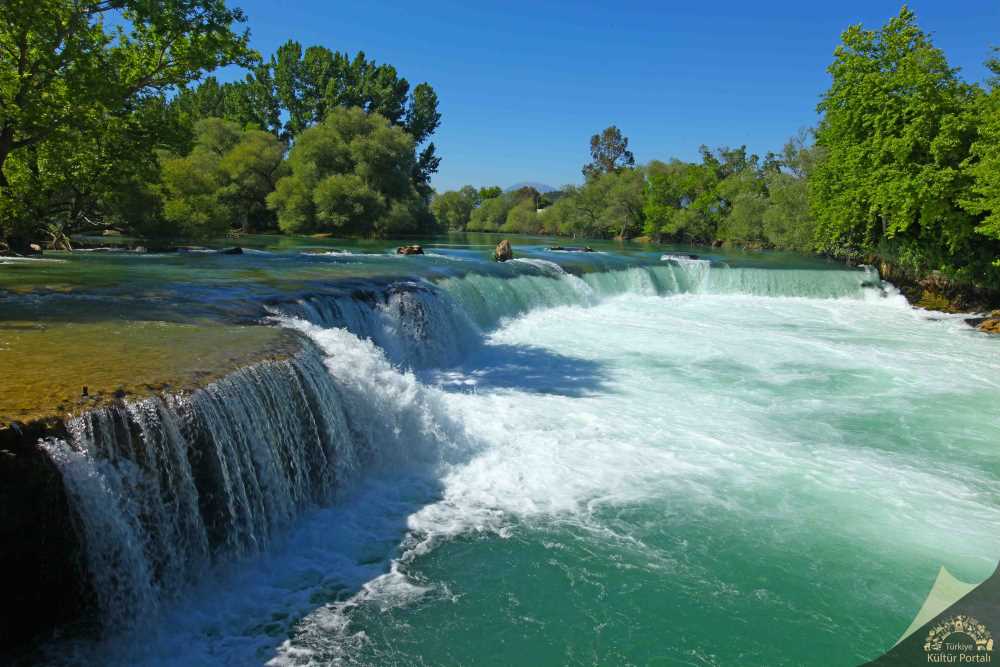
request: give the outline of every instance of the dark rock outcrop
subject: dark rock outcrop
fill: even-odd
[[[979,312],[991,310],[1000,306],[1000,291],[958,282],[936,271],[924,274],[920,274],[875,256],[867,256],[864,262],[877,267],[881,279],[891,283],[900,290],[910,303],[926,309],[957,313],[962,312]]]
[[[580,247],[566,247],[556,245],[558,246],[551,246],[546,249],[552,251],[571,252],[595,252],[592,248],[588,246]]]
[[[38,244],[22,238],[12,237],[5,240],[0,239],[0,250],[6,248],[6,252],[13,255],[22,256],[33,256],[42,254],[42,247]]]
[[[513,252],[509,240],[505,239],[498,243],[494,252],[494,260],[500,262],[508,261],[514,258]]]
[[[403,255],[423,255],[424,253],[423,249],[421,245],[410,245],[408,246],[401,246],[396,249],[396,254]]]
[[[0,662],[15,648],[25,646],[41,632],[50,631],[83,618],[93,599],[82,558],[82,546],[68,502],[60,472],[38,443],[45,438],[69,438],[62,423],[53,419],[25,424],[15,423],[0,430],[0,582],[4,600],[0,604]]]

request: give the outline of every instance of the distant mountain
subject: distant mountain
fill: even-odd
[[[525,187],[531,187],[543,194],[546,193],[556,191],[556,188],[540,182],[520,182],[506,188],[504,192],[510,192],[518,190]]]

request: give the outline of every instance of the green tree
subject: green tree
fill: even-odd
[[[635,166],[635,160],[633,154],[628,148],[628,140],[616,126],[611,125],[600,133],[592,135],[590,142],[590,150],[592,161],[583,167],[582,171],[585,178],[618,171]]]
[[[330,110],[323,121],[302,132],[295,142],[288,156],[289,173],[278,180],[274,192],[267,197],[268,206],[277,212],[279,226],[283,231],[295,233],[334,231],[349,234],[382,235],[416,229],[425,215],[426,206],[410,179],[416,159],[414,138],[380,115],[355,108],[338,107]]]
[[[222,235],[234,227],[245,231],[265,229],[273,225],[273,216],[266,206],[266,198],[273,191],[281,170],[285,146],[271,133],[254,129],[243,130],[237,123],[217,118],[207,118],[197,122],[195,145],[187,156],[164,155],[161,159],[162,170],[159,190],[162,196],[164,217],[185,236],[202,238]]]
[[[1000,239],[1000,59],[994,58],[987,63],[994,75],[989,94],[978,96],[976,105],[978,133],[970,150],[970,157],[963,166],[965,173],[971,180],[971,188],[961,202],[966,211],[981,218],[976,231],[991,239]],[[994,263],[1000,262],[1000,258],[995,258]]]
[[[761,174],[750,168],[732,174],[719,183],[717,187],[720,203],[720,221],[716,234],[717,238],[732,245],[758,247],[765,245],[763,219],[769,203],[766,185]]]
[[[500,196],[483,200],[480,206],[473,211],[467,226],[467,231],[482,231],[487,232],[496,231],[506,222],[507,214],[512,205],[508,197]]]
[[[880,30],[867,30],[856,24],[844,32],[829,71],[833,80],[818,108],[824,114],[816,133],[816,143],[825,155],[810,176],[810,190],[816,219],[819,248],[837,255],[862,256],[873,253],[916,275],[934,269],[946,271],[961,280],[979,282],[987,278],[991,249],[975,231],[974,217],[955,204],[967,190],[967,176],[961,168],[975,135],[974,103],[978,89],[961,81],[929,36],[918,28],[913,12],[905,7]]]
[[[444,228],[454,231],[463,231],[468,224],[473,211],[480,203],[479,192],[473,187],[467,185],[457,191],[449,191],[434,197],[430,205],[433,215]]]
[[[194,126],[199,120],[215,117],[233,121],[243,126],[251,126],[268,131],[278,136],[282,136],[281,109],[267,65],[255,65],[243,80],[221,84],[213,77],[209,76],[197,85],[182,88],[170,103],[171,110],[176,116],[176,122],[187,132],[182,141],[173,148],[184,153],[190,151],[194,141]]]
[[[266,71],[270,73],[276,98],[288,116],[282,136],[290,139],[323,120],[329,111],[336,108],[358,107],[368,113],[380,115],[393,125],[403,128],[420,148],[411,169],[411,179],[419,195],[428,201],[431,194],[430,179],[438,170],[440,163],[434,143],[425,143],[440,125],[441,115],[438,110],[438,97],[432,86],[425,82],[411,88],[409,82],[400,76],[393,66],[368,60],[363,52],[358,52],[354,57],[319,46],[312,46],[305,49],[297,42],[290,40],[281,46],[272,57]]]
[[[539,223],[537,209],[533,199],[530,197],[523,197],[514,206],[509,209],[506,219],[500,230],[508,233],[531,234],[535,233],[539,231]]]
[[[0,216],[9,235],[17,227],[30,234],[56,219],[66,232],[90,218],[80,205],[96,203],[118,184],[101,180],[120,170],[95,161],[128,155],[134,160],[148,160],[156,140],[147,135],[157,127],[129,117],[148,109],[150,99],[162,95],[162,91],[198,78],[203,72],[228,63],[250,64],[246,33],[235,33],[232,28],[245,20],[240,10],[227,8],[222,0],[172,0],[161,2],[74,0],[10,0],[0,3],[0,112]],[[49,197],[55,191],[69,192],[75,188],[88,191],[87,196]],[[75,151],[70,172],[64,154]],[[105,17],[115,15],[113,28]],[[142,140],[127,147],[123,141]],[[58,210],[49,210],[52,200]]]
[[[786,143],[782,153],[780,170],[770,170],[765,173],[768,195],[768,206],[763,215],[763,234],[768,243],[774,247],[805,252],[813,251],[815,244],[815,221],[809,202],[809,177],[820,156],[820,148],[806,145],[807,135],[803,132]]]
[[[537,189],[531,186],[524,186],[510,193],[510,196],[515,204],[520,204],[522,201],[529,200],[534,208],[537,209],[542,195]]]
[[[479,197],[480,201],[493,198],[500,197],[503,193],[501,186],[488,186],[480,188],[479,193]]]
[[[644,233],[658,240],[665,240],[708,243],[715,239],[719,209],[716,187],[719,181],[716,171],[711,165],[688,163],[674,160],[669,163],[653,161],[646,168],[646,185],[644,207]]]
[[[604,212],[605,234],[624,240],[638,234],[643,224],[643,212],[645,179],[642,171],[629,169],[616,173],[607,174],[602,178],[610,180],[607,192],[607,205]]]

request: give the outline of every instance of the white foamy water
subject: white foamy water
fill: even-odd
[[[856,273],[717,271],[699,265],[676,271],[634,270],[574,277],[540,260],[527,261],[549,279],[526,275],[506,280],[477,276],[442,283],[463,310],[460,328],[454,310],[421,291],[392,297],[354,325],[377,342],[406,333],[408,343],[377,346],[336,325],[354,313],[305,302],[285,324],[305,333],[321,350],[357,453],[371,472],[353,479],[334,506],[311,511],[260,557],[214,573],[140,632],[79,649],[79,660],[118,664],[509,664],[520,660],[503,638],[518,633],[518,644],[541,662],[570,662],[576,646],[606,627],[632,639],[588,654],[597,662],[644,661],[643,645],[609,619],[584,627],[559,619],[561,613],[595,619],[623,592],[669,587],[658,599],[689,601],[672,623],[697,629],[728,622],[728,646],[743,646],[754,665],[774,657],[745,624],[755,618],[784,624],[793,640],[823,645],[823,633],[851,632],[856,644],[833,663],[874,656],[920,597],[924,573],[942,565],[972,581],[988,575],[1000,554],[1000,455],[995,444],[1000,425],[1000,357],[996,343],[955,319],[909,309],[896,294],[859,289]],[[683,631],[652,643],[676,661],[720,650]],[[520,603],[516,616],[500,614],[521,584],[564,601],[559,613]],[[462,355],[416,353],[425,332],[454,330]],[[635,634],[667,622],[639,603],[622,613]],[[572,552],[584,562],[528,580],[532,572]],[[571,597],[559,587],[564,573],[583,591],[591,578],[602,581],[596,593]],[[479,567],[499,550],[506,578],[494,580]],[[465,313],[478,324],[503,323],[481,340]],[[843,586],[856,578],[889,582],[857,590]],[[399,323],[414,311],[422,313],[416,333]],[[489,554],[464,559],[462,549],[487,549]],[[889,621],[874,631],[866,612]],[[561,659],[541,659],[559,641]],[[524,623],[547,628],[536,637]],[[406,356],[421,360],[408,372]]]
[[[282,646],[272,664],[316,664],[422,654],[384,652],[364,634],[374,617],[391,637],[430,591],[434,600],[463,596],[451,583],[428,581],[419,564],[437,545],[462,536],[488,534],[501,541],[530,525],[543,535],[573,526],[591,536],[612,536],[654,561],[674,559],[671,550],[626,534],[606,517],[617,507],[681,507],[711,528],[715,517],[726,517],[717,530],[730,531],[733,520],[754,531],[775,524],[805,548],[816,521],[828,540],[880,559],[890,552],[917,571],[927,561],[943,564],[976,580],[990,573],[1000,552],[1000,539],[992,529],[1000,519],[999,455],[994,446],[1000,415],[979,409],[1000,397],[1000,364],[993,342],[975,334],[954,317],[932,321],[893,298],[818,300],[737,296],[642,297],[629,295],[590,308],[564,307],[530,313],[495,332],[482,352],[461,368],[424,377],[426,383],[458,391],[438,395],[485,449],[465,463],[441,470],[441,499],[409,515],[402,554],[389,571],[349,601],[323,607],[302,620],[295,637]],[[489,635],[492,628],[456,620],[452,632]],[[434,635],[426,650],[446,638]]]

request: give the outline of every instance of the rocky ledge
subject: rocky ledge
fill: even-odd
[[[984,317],[967,318],[966,322],[980,331],[986,333],[1000,335],[1000,310],[994,310],[988,316]]]
[[[163,398],[194,393],[240,371],[290,359],[303,352],[303,340],[296,335],[281,335],[241,366],[207,371],[183,386],[166,383],[145,386],[146,390],[128,394],[90,390],[72,409],[51,407],[50,416],[35,417],[25,421],[0,422],[0,545],[0,588],[3,592],[3,602],[0,606],[0,664],[32,664],[31,646],[36,642],[58,635],[81,633],[90,634],[96,629],[95,594],[84,564],[81,526],[70,506],[60,471],[42,446],[43,442],[55,440],[70,441],[68,425],[72,419],[155,396]]]

